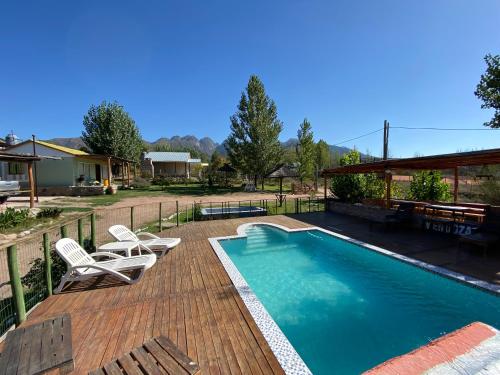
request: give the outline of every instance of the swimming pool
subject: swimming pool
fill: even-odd
[[[206,208],[202,208],[201,211],[202,218],[219,218],[227,216],[247,217],[256,216],[262,216],[267,214],[267,210],[261,207],[253,206],[241,206],[239,207],[220,207]]]
[[[368,249],[338,237],[318,228],[291,232],[268,225],[251,225],[239,230],[248,236],[228,239],[211,239],[211,242],[268,341],[274,335],[265,332],[268,328],[260,322],[260,316],[251,305],[253,292],[306,364],[314,374],[357,374],[393,357],[410,351],[442,335],[475,321],[481,321],[500,329],[500,298],[498,294],[487,292]],[[239,275],[231,274],[226,254],[252,290],[246,290],[238,280]],[[283,355],[280,344],[270,344],[283,366]]]

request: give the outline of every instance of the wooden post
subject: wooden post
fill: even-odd
[[[67,235],[67,227],[66,225],[62,225],[60,228],[61,238],[65,238],[69,237]]]
[[[127,169],[127,186],[130,187],[131,178],[130,173],[131,175],[130,167],[130,163],[128,162],[126,163]]]
[[[84,219],[80,218],[78,220],[78,242],[83,248],[84,242],[83,225],[83,220]]]
[[[16,316],[16,326],[22,323],[26,318],[26,312],[24,296],[23,289],[19,273],[17,258],[17,249],[16,245],[12,245],[7,248],[7,255],[9,276],[10,280],[11,288]]]
[[[52,280],[51,271],[52,263],[50,253],[50,245],[48,233],[43,233],[43,247],[44,251],[45,269],[45,278],[47,287],[47,291],[49,296],[53,294]]]
[[[111,159],[109,156],[107,159],[108,178],[108,182],[111,187],[112,181],[112,174]]]
[[[134,230],[134,206],[131,206],[130,209],[130,228],[133,232]]]
[[[324,177],[324,210],[326,213],[327,209],[327,205],[328,193],[328,189],[327,184],[328,186],[328,181],[327,177]]]
[[[91,244],[93,249],[96,249],[96,219],[94,211],[91,215]]]
[[[176,224],[178,228],[179,225],[179,203],[180,202],[176,201]]]
[[[162,202],[160,202],[159,205],[159,232],[161,232],[163,228],[162,227]]]
[[[121,172],[122,180],[122,187],[124,187],[125,183],[125,164],[123,161],[121,164],[122,168]]]
[[[454,203],[457,204],[458,202],[459,184],[459,180],[458,167],[455,167],[454,170]]]
[[[33,175],[33,162],[29,162],[28,165],[28,177],[30,189],[30,208],[33,208],[34,206],[34,197],[35,191]]]
[[[385,175],[386,189],[386,208],[389,209],[391,208],[391,189],[392,173],[387,173],[387,171]]]

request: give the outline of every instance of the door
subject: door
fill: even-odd
[[[96,164],[95,167],[95,177],[96,181],[98,181],[102,183],[101,178],[101,166],[100,164]]]

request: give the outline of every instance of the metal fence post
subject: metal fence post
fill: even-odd
[[[132,231],[134,231],[134,206],[131,206],[130,209],[130,226]]]
[[[67,238],[67,227],[66,225],[62,225],[60,228],[61,239],[62,238]]]
[[[49,296],[53,294],[52,289],[53,289],[52,284],[52,277],[51,273],[52,269],[52,263],[50,253],[50,245],[48,233],[43,233],[43,247],[44,251],[45,271],[45,279],[46,281],[48,294]]]
[[[295,198],[295,213],[298,214],[299,212],[299,198]]]
[[[159,205],[159,223],[158,221],[159,232],[161,232],[163,228],[162,227],[162,202],[160,202]]]
[[[16,316],[16,325],[21,324],[26,318],[26,313],[24,295],[20,277],[19,272],[17,258],[17,249],[16,245],[12,245],[7,248],[8,268],[13,299]]]
[[[176,201],[176,224],[178,228],[179,225],[179,203],[180,202]]]
[[[311,212],[311,198],[309,195],[308,202],[309,208],[309,212]]]
[[[195,205],[193,202],[192,207],[192,222],[196,221],[195,220]]]
[[[78,242],[83,248],[84,242],[83,225],[83,220],[84,219],[80,218],[78,220]]]
[[[94,211],[91,215],[91,244],[93,249],[96,249],[96,219]]]

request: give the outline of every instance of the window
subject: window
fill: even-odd
[[[24,168],[22,163],[16,162],[9,162],[8,165],[8,174],[13,175],[20,175],[24,174]]]

